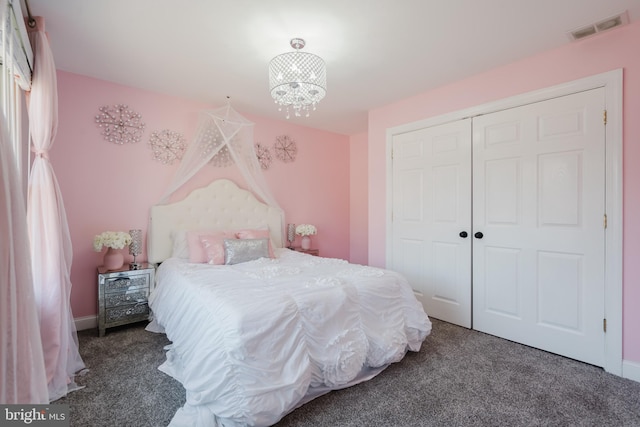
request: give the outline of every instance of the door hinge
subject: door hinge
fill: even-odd
[[[607,123],[607,110],[604,110],[603,115],[603,121],[606,126]]]
[[[607,216],[608,215],[604,214],[604,218],[603,225],[605,229],[606,229],[608,225],[608,221]]]
[[[607,328],[607,322],[605,317],[603,320],[603,332],[605,332],[606,334]]]

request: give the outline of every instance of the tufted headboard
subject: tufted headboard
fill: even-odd
[[[273,244],[277,247],[283,247],[283,212],[279,209],[265,204],[257,200],[251,192],[240,188],[230,180],[222,179],[213,182],[208,186],[195,190],[182,200],[171,204],[151,206],[147,246],[148,258],[149,263],[159,263],[170,257],[173,250],[172,231],[187,230],[233,230],[250,228],[252,229],[269,228]]]

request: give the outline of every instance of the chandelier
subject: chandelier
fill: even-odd
[[[295,51],[278,55],[271,60],[269,66],[269,86],[271,94],[280,111],[285,107],[287,120],[290,116],[290,109],[293,113],[297,118],[304,113],[307,118],[311,109],[315,110],[317,104],[326,96],[326,70],[324,60],[313,54],[299,51],[305,46],[305,41],[299,38],[295,38],[290,41],[291,46]]]

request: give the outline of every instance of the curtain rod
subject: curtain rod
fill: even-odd
[[[29,27],[34,28],[35,28],[36,24],[36,22],[31,13],[29,4],[28,0],[24,0],[25,5],[28,17],[28,23]]]

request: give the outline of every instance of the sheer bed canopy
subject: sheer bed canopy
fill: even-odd
[[[175,175],[161,199],[159,204],[166,204],[173,193],[186,183],[203,167],[212,161],[219,162],[232,161],[239,170],[251,191],[266,204],[279,210],[282,218],[279,232],[284,236],[284,215],[279,205],[270,191],[255,153],[253,132],[254,124],[240,114],[228,103],[224,106],[216,109],[200,111],[197,128],[194,136],[186,151]]]

